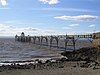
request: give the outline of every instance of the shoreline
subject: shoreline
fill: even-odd
[[[63,60],[55,61],[56,62],[52,61],[54,62],[49,61],[49,60],[44,63],[40,62],[42,61],[36,60],[39,62],[35,64],[33,63],[25,64],[19,65],[21,64],[16,64],[14,63],[10,65],[4,65],[0,66],[0,75],[27,75],[27,74],[31,75],[35,74],[33,75],[66,75],[67,72],[67,75],[86,75],[84,74],[89,75],[99,75],[100,73],[100,64],[96,66],[92,65],[91,67],[91,64],[94,64],[92,63],[88,63],[90,64],[89,66],[85,66],[88,64],[85,64],[85,65],[83,68],[82,65],[87,62],[85,61],[69,61],[65,60],[67,61]]]
[[[27,74],[31,75],[35,74],[33,75],[67,75],[65,74],[71,75],[99,75],[100,73],[100,62],[99,65],[94,62],[90,62],[79,60],[81,61],[76,60],[75,62],[75,58],[80,59],[80,57],[82,57],[81,59],[85,58],[81,56],[85,56],[86,59],[89,54],[88,53],[86,57],[86,55],[83,55],[87,53],[87,51],[90,53],[95,51],[96,50],[91,51],[90,48],[88,49],[84,49],[74,52],[70,52],[66,54],[66,52],[64,55],[61,53],[65,51],[60,51],[60,50],[56,48],[52,48],[50,49],[49,47],[37,45],[30,43],[25,43],[17,42],[9,40],[9,42],[4,42],[3,44],[1,43],[2,48],[0,49],[4,48],[9,51],[8,48],[11,49],[11,53],[23,55],[23,50],[24,52],[25,50],[26,55],[24,55],[26,57],[27,53],[29,54],[31,55],[29,55],[31,59],[26,58],[23,58],[24,60],[21,59],[21,62],[20,60],[16,61],[17,60],[13,61],[14,60],[10,61],[11,60],[7,61],[3,61],[1,62],[0,71],[0,75],[29,75]],[[38,53],[36,56],[34,53],[34,52]],[[74,58],[74,54],[76,54],[75,56]],[[67,56],[65,55],[70,54]],[[42,55],[42,56],[39,55],[43,54]],[[73,58],[74,60],[71,59]],[[42,50],[42,54],[41,52]],[[30,53],[28,53],[29,51]],[[66,60],[65,58],[66,56]],[[94,73],[95,71],[95,74]],[[97,73],[99,74],[96,74]]]

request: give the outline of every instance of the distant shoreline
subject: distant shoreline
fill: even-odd
[[[0,36],[0,38],[13,38],[14,40],[14,36]]]

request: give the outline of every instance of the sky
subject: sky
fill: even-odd
[[[33,35],[55,35],[76,34],[84,34],[96,32],[100,32],[100,0],[0,0],[0,36],[15,36],[16,34],[20,35],[22,31],[23,33],[24,31],[25,35],[35,36]]]

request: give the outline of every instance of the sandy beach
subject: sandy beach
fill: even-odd
[[[69,68],[56,69],[48,70],[44,69],[46,70],[34,70],[30,69],[29,71],[29,69],[23,70],[12,70],[8,71],[0,72],[0,75],[100,75],[100,70],[92,70],[91,68],[85,69],[77,68],[73,68],[67,67]]]
[[[93,69],[93,67],[87,68],[75,67],[71,67],[72,63],[70,62],[65,63],[63,66],[65,67],[58,67],[60,68],[56,67],[51,67],[49,66],[48,68],[44,69],[36,68],[38,69],[29,68],[31,69],[17,69],[7,70],[0,72],[0,75],[100,75],[100,69]],[[69,67],[68,64],[68,63],[70,63]]]

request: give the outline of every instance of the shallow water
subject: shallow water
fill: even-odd
[[[49,58],[57,56],[57,53],[59,53],[51,50],[47,50],[39,49],[39,45],[38,47],[37,45],[38,49],[37,47],[36,49],[32,43],[31,44],[27,43],[15,42],[14,38],[0,38],[0,62],[9,61],[20,61],[27,60],[31,60],[35,58]],[[86,40],[82,41],[84,40],[79,40],[78,42],[77,40],[76,48],[84,47],[91,46],[91,44]],[[84,46],[83,44],[84,42]]]
[[[46,49],[42,50],[44,49],[39,49],[39,46],[33,47],[35,46],[31,43],[32,44],[27,43],[15,42],[15,40],[11,38],[0,38],[0,62],[11,61],[19,61],[32,60],[36,58],[49,58],[54,57],[58,55],[57,52],[54,51],[54,52],[50,50],[47,49],[46,51]]]

